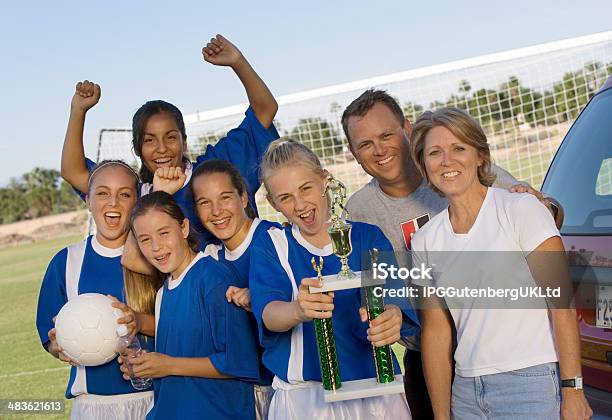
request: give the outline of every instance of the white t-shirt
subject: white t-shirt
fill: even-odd
[[[489,188],[474,225],[467,234],[455,234],[450,222],[448,208],[441,212],[415,234],[412,240],[413,258],[434,266],[433,285],[431,280],[415,280],[416,284],[423,286],[448,286],[453,284],[455,273],[468,271],[469,287],[481,288],[493,283],[504,273],[511,273],[507,278],[519,285],[536,285],[524,257],[550,237],[560,236],[550,212],[533,195],[525,193],[521,194],[495,188]],[[455,352],[456,373],[464,377],[472,377],[510,371],[540,364],[557,361],[552,325],[547,309],[521,309],[473,309],[479,302],[475,299],[461,309],[458,305],[448,305],[457,330],[457,348]],[[491,259],[481,252],[482,261],[475,262],[474,257],[461,258],[460,252],[472,251],[515,251],[511,255],[518,255],[510,267],[501,267],[508,258],[499,257],[502,253],[491,253]]]

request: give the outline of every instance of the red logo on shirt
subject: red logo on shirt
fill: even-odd
[[[401,223],[401,227],[405,244],[407,250],[410,250],[410,243],[413,235],[429,221],[430,217],[429,213],[413,218]]]

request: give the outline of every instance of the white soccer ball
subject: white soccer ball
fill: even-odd
[[[57,315],[55,323],[57,344],[62,348],[64,353],[79,363],[84,366],[97,366],[108,362],[116,357],[119,337],[117,333],[117,319],[124,314],[120,309],[112,307],[112,301],[109,297],[96,293],[87,293],[79,295],[65,304]]]

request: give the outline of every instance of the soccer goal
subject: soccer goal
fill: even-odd
[[[390,74],[321,88],[278,97],[279,109],[275,122],[280,134],[303,142],[318,154],[325,166],[353,192],[370,179],[353,159],[347,147],[340,120],[344,108],[367,88],[383,88],[399,100],[407,117],[412,121],[424,111],[449,106],[461,107],[478,119],[487,133],[495,163],[505,168],[517,178],[539,188],[548,166],[564,135],[585,104],[612,72],[612,31],[554,42]],[[242,119],[247,104],[185,115],[189,152],[195,158],[207,144],[215,142]],[[100,134],[97,159],[120,158],[136,164],[136,158],[131,149],[131,131],[124,129],[104,129]],[[279,216],[268,206],[260,189],[258,203],[261,217],[279,221]]]

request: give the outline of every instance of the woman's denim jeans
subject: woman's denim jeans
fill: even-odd
[[[507,372],[476,377],[462,377],[456,374],[453,382],[451,410],[453,419],[461,420],[466,419],[507,419],[511,420],[528,419],[560,419],[560,391],[557,370],[557,363],[547,363]]]

